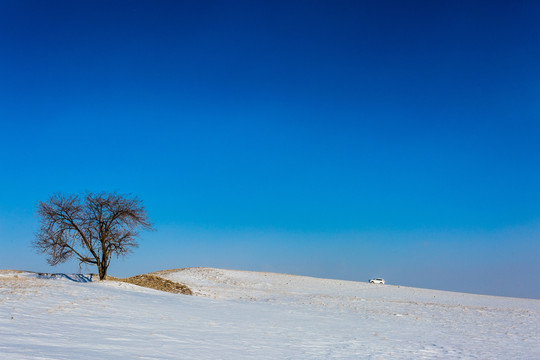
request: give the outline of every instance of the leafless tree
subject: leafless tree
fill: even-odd
[[[48,264],[55,265],[65,262],[73,257],[77,258],[81,264],[93,264],[97,266],[100,280],[106,278],[112,255],[125,256],[138,246],[136,240],[140,230],[152,230],[152,226],[141,201],[136,197],[130,197],[113,193],[87,193],[83,196],[56,194],[47,201],[37,203],[37,213],[40,219],[40,229],[36,235],[34,245],[39,251],[48,255]]]

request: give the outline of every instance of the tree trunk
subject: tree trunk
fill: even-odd
[[[99,278],[101,280],[106,280],[107,274],[107,267],[103,263],[99,265],[98,264]]]
[[[98,266],[99,270],[100,280],[106,280],[107,275],[107,271],[109,263],[108,259],[109,255],[104,245],[104,240],[102,240],[102,250],[101,259],[98,259]]]

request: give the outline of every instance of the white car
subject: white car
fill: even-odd
[[[381,278],[375,278],[370,280],[369,279],[369,283],[376,284],[385,284],[385,280]]]

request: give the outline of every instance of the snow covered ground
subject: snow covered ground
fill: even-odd
[[[191,268],[154,273],[167,279],[187,284],[197,296],[170,294],[115,281],[89,282],[87,277],[74,275],[42,276],[33,273],[8,271],[0,272],[0,359],[436,359],[540,359],[540,301],[455,293],[395,286],[312,278],[280,274],[248,272],[202,268]]]

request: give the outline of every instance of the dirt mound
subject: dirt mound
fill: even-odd
[[[167,292],[188,295],[193,295],[191,289],[185,285],[168,280],[157,276],[151,275],[138,275],[128,278],[121,279],[108,276],[107,279],[112,280],[124,282],[132,284],[139,286],[145,287]]]

